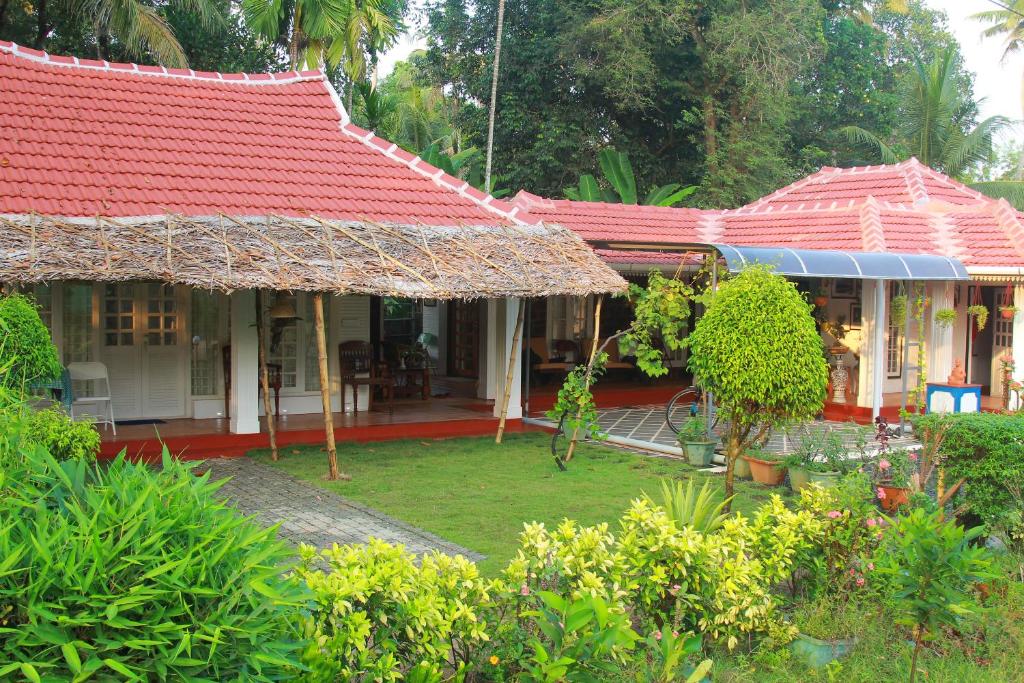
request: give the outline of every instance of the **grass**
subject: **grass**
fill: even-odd
[[[548,451],[550,436],[538,433],[509,435],[500,446],[490,437],[437,440],[408,440],[366,444],[339,444],[338,453],[341,470],[353,476],[350,481],[325,482],[326,456],[321,446],[285,448],[278,463],[271,463],[267,449],[250,454],[295,476],[377,509],[487,556],[479,565],[486,575],[496,575],[515,553],[523,523],[536,520],[553,526],[566,517],[587,525],[618,520],[631,501],[645,491],[656,497],[660,494],[660,478],[701,479],[709,477],[679,460],[648,457],[601,445],[583,444],[565,472],[559,472]],[[732,508],[745,513],[766,501],[772,493],[784,491],[741,482]]]

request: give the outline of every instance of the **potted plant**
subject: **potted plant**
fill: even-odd
[[[824,289],[819,289],[815,296],[813,300],[814,305],[819,308],[824,308],[828,304],[829,300],[827,293]]]
[[[883,509],[891,512],[909,503],[911,491],[911,479],[914,473],[917,454],[904,449],[897,449],[893,450],[883,449],[879,454],[874,466],[876,487],[876,494]]]
[[[707,467],[713,458],[716,441],[709,437],[704,420],[699,417],[691,417],[683,425],[678,434],[678,441],[690,464],[699,467]]]
[[[751,471],[749,463],[742,457],[737,458],[734,464],[734,477],[742,479],[751,479]],[[753,452],[759,453],[759,450],[753,448]]]
[[[814,457],[807,464],[809,482],[819,484],[825,487],[835,486],[844,473],[850,470],[850,462],[847,456],[847,450],[839,433],[829,431],[821,440],[820,447]]]
[[[907,297],[904,293],[893,297],[891,301],[891,319],[895,326],[902,329],[905,325],[906,315]]]
[[[773,486],[779,485],[783,482],[787,471],[779,455],[761,450],[751,450],[745,453],[742,457],[749,465],[752,479],[757,483]]]
[[[952,327],[956,320],[957,316],[955,309],[949,308],[944,308],[936,311],[934,315],[935,324],[941,328],[948,328]]]
[[[1010,305],[999,306],[999,310],[1002,318],[1006,320],[1012,320],[1015,316],[1018,311],[1018,306]]]
[[[981,304],[976,304],[967,307],[967,314],[975,318],[975,322],[978,332],[982,331],[986,325],[989,315],[989,309],[985,306]]]
[[[867,605],[861,606],[856,600],[838,604],[826,597],[822,597],[801,607],[793,614],[793,622],[799,631],[789,647],[796,657],[812,668],[823,668],[832,661],[848,655],[859,641],[855,634],[863,632],[870,624],[872,617],[870,609]]]
[[[810,483],[810,475],[808,467],[808,463],[810,454],[807,450],[799,449],[787,455],[782,459],[781,463],[787,470],[791,489],[794,493],[798,493]]]

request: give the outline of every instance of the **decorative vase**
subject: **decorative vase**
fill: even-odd
[[[890,512],[895,512],[899,507],[909,504],[910,488],[906,487],[897,487],[883,484],[878,487],[884,492],[885,497],[880,500],[882,508]]]
[[[826,666],[832,661],[844,657],[850,653],[859,641],[855,638],[828,640],[822,640],[800,633],[791,643],[791,650],[796,657],[812,668],[822,668]]]
[[[682,443],[682,448],[688,460],[689,464],[698,467],[705,467],[709,466],[714,455],[715,441],[686,441]]]
[[[786,474],[787,469],[775,461],[764,460],[744,455],[743,458],[748,462],[750,469],[752,478],[754,482],[767,485],[774,486],[780,485],[784,479]]]
[[[850,350],[844,346],[837,346],[829,349],[829,354],[833,357],[835,365],[830,374],[831,384],[833,395],[833,402],[839,404],[845,404],[847,400],[846,397],[846,390],[849,383],[849,371],[844,365],[844,355]]]
[[[742,457],[739,457],[734,464],[734,475],[736,478],[747,479],[751,479],[751,471],[749,463]]]
[[[801,467],[790,467],[788,471],[790,482],[790,486],[793,492],[798,493],[810,483],[810,475],[809,471]]]
[[[841,472],[835,471],[820,472],[812,471],[809,474],[809,479],[811,483],[816,483],[826,488],[836,486],[841,476]]]

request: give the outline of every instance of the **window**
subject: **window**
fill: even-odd
[[[420,304],[417,300],[387,297],[383,298],[383,312],[384,338],[389,345],[411,347],[416,341],[422,329],[422,320]]]
[[[995,321],[993,327],[993,344],[994,348],[999,349],[1003,348],[1007,349],[1012,348],[1013,340],[1013,318],[1008,320],[1003,318],[999,311],[999,307],[1012,304],[1012,295],[1008,298],[1005,291],[997,291],[995,298]]]
[[[192,333],[191,394],[195,396],[211,396],[220,394],[217,369],[222,355],[220,339],[221,295],[206,291],[194,289],[191,292],[191,304],[190,327]]]
[[[148,283],[147,287],[146,310],[146,344],[152,346],[176,346],[178,342],[178,310],[174,285],[155,283]]]
[[[890,292],[888,310],[888,330],[886,352],[886,360],[887,376],[891,379],[902,377],[903,343],[903,330],[902,326],[905,321],[897,321],[892,314],[892,301],[896,295],[896,287],[892,286]],[[911,306],[909,300],[906,305]]]
[[[93,304],[93,289],[91,284],[85,283],[67,283],[64,288],[63,324],[64,346],[64,363],[92,360],[92,352],[93,340],[92,334]]]
[[[285,293],[277,293],[270,308],[264,315],[267,325],[269,337],[267,357],[269,364],[278,364],[281,368],[282,388],[292,389],[297,388],[298,369],[298,335],[299,331],[298,318],[292,317],[271,317],[270,313],[274,311],[275,307],[281,312],[290,305],[290,313],[295,311],[295,299]]]
[[[104,345],[109,347],[118,346],[133,346],[135,342],[134,333],[135,324],[134,311],[134,284],[130,283],[104,284],[103,310],[103,333]]]

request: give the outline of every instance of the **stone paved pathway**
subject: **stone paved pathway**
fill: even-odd
[[[207,460],[204,466],[211,470],[213,479],[232,478],[218,491],[244,514],[256,516],[265,525],[280,524],[279,536],[296,544],[302,542],[322,548],[335,544],[365,543],[371,536],[393,544],[403,544],[408,552],[419,555],[435,550],[451,555],[459,554],[476,561],[481,560],[484,556],[382,513],[298,479],[280,470],[245,457]]]

